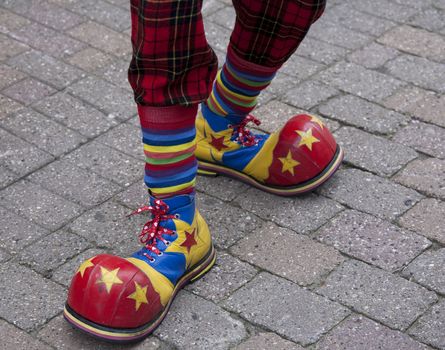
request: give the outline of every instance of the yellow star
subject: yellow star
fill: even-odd
[[[312,135],[312,129],[307,130],[309,131],[303,132],[305,131],[296,130],[296,131],[299,135],[301,138],[301,139],[298,145],[299,147],[303,145],[306,145],[311,152],[312,150],[312,144],[315,143],[320,142],[320,140],[316,138]]]
[[[294,167],[298,166],[300,163],[292,158],[292,155],[290,149],[286,157],[279,158],[282,164],[282,173],[284,173],[287,171],[289,171],[294,177]]]
[[[121,284],[124,282],[118,278],[117,274],[120,268],[117,268],[111,271],[110,271],[105,268],[101,266],[101,278],[95,283],[104,283],[106,287],[107,292],[110,293],[111,289],[114,284]]]
[[[324,128],[324,124],[323,123],[320,119],[315,116],[311,115],[311,121],[319,125],[321,128],[322,129]]]
[[[91,261],[94,257],[87,260],[86,260],[81,264],[76,273],[79,272],[80,272],[82,279],[84,275],[86,269],[90,267],[93,267],[94,265]]]
[[[135,300],[135,308],[137,312],[142,303],[148,304],[148,301],[146,295],[148,286],[143,287],[143,289],[135,280],[135,292],[134,292],[126,298]]]

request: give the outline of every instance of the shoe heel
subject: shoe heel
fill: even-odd
[[[216,176],[220,175],[215,172],[210,171],[201,169],[198,169],[198,174],[200,175],[212,177],[218,177]]]

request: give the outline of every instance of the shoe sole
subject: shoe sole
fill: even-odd
[[[175,287],[171,298],[166,306],[156,319],[147,324],[137,328],[128,329],[123,329],[106,327],[85,319],[73,310],[66,303],[63,313],[64,318],[74,327],[96,338],[113,343],[134,343],[142,340],[151,334],[161,323],[167,314],[177,294],[184,286],[197,280],[210,270],[214,264],[216,259],[216,252],[213,246],[206,257],[179,280]]]
[[[284,196],[292,196],[302,194],[313,190],[318,187],[330,178],[336,171],[342,162],[344,155],[343,149],[337,145],[336,153],[331,161],[325,169],[318,175],[316,177],[296,186],[283,187],[267,185],[259,182],[252,177],[236,170],[216,164],[206,162],[198,159],[198,174],[206,176],[211,176],[215,177],[219,175],[222,175],[236,179],[269,193]]]

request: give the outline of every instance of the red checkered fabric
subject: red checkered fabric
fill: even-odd
[[[138,104],[148,106],[193,105],[206,100],[211,90],[217,67],[216,55],[206,41],[201,12],[202,0],[131,0],[132,34],[133,55],[129,70],[129,81],[135,92],[135,99]],[[268,67],[280,67],[298,47],[312,24],[322,15],[325,5],[325,0],[233,0],[237,16],[234,30],[231,36],[229,46],[237,56],[250,62]]]

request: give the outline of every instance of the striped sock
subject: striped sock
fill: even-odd
[[[238,57],[229,46],[226,61],[223,67],[218,73],[211,93],[206,103],[211,112],[223,117],[229,117],[233,121],[239,122],[247,116],[255,107],[257,103],[257,98],[261,91],[268,86],[276,74],[277,68],[264,67],[244,60]]]
[[[180,106],[162,107],[148,107],[138,105],[138,111],[142,129],[144,149],[146,163],[144,180],[152,195],[158,198],[164,198],[179,194],[192,193],[194,189],[197,170],[197,162],[194,153],[196,146],[196,140],[195,119],[197,111],[197,106],[187,107]]]

